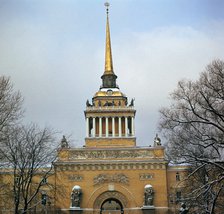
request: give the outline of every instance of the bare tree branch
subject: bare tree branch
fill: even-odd
[[[204,72],[200,76],[199,80],[195,81],[190,81],[184,80],[179,82],[176,90],[171,95],[172,102],[171,107],[160,109],[161,118],[159,127],[167,140],[167,155],[169,159],[179,163],[184,163],[190,165],[192,170],[187,179],[191,182],[190,188],[188,188],[188,194],[191,198],[192,206],[197,206],[203,213],[216,213],[218,208],[221,195],[223,195],[223,184],[224,180],[223,176],[224,172],[224,139],[224,62],[220,60],[216,60],[207,66]],[[192,181],[194,185],[192,186]]]

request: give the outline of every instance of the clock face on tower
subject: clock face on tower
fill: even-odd
[[[113,92],[112,90],[107,90],[107,95],[110,96],[114,93]]]

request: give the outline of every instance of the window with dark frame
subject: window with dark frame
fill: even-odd
[[[46,177],[44,177],[43,179],[42,177],[41,184],[47,184],[47,182],[48,182]]]
[[[176,174],[176,181],[180,181],[180,175],[178,171]]]
[[[181,200],[181,191],[177,191],[176,194],[176,202],[182,201]]]

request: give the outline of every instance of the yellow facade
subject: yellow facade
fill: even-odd
[[[107,148],[95,149],[91,148],[75,149],[63,149],[58,153],[62,155],[56,164],[55,170],[57,177],[57,186],[65,186],[65,189],[68,190],[66,198],[59,196],[57,200],[65,208],[69,208],[71,203],[70,197],[71,191],[74,185],[79,185],[82,189],[82,197],[80,207],[87,212],[97,213],[100,209],[103,202],[109,198],[115,198],[121,201],[122,204],[127,213],[132,213],[133,211],[141,213],[141,210],[144,204],[144,186],[150,183],[154,187],[155,195],[154,206],[164,209],[167,209],[168,205],[167,196],[167,163],[164,159],[164,147],[152,148],[145,148],[132,147],[128,148]]]
[[[160,146],[143,148],[134,146],[127,148],[122,147],[114,148],[78,148],[74,149],[68,148],[61,149],[59,152],[58,160],[55,164],[56,186],[56,209],[61,209],[68,212],[72,210],[70,197],[72,188],[76,185],[80,186],[82,190],[82,194],[80,206],[80,210],[75,212],[90,213],[100,213],[104,201],[111,199],[115,199],[120,201],[123,207],[124,213],[144,213],[144,187],[148,184],[152,185],[155,193],[154,196],[153,209],[147,210],[148,213],[158,213],[165,214],[169,211],[175,213],[178,209],[176,194],[178,191],[182,191],[184,178],[187,170],[186,166],[168,166],[167,162],[164,157],[164,147]],[[57,192],[57,188],[64,193],[62,195]],[[121,213],[120,209],[117,213]],[[107,213],[106,211],[101,213]]]

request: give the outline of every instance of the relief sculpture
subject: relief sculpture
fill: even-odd
[[[73,152],[68,155],[70,155],[69,159],[71,160],[84,159],[97,159],[120,158],[138,158],[153,157],[153,155],[152,151],[148,150],[149,151],[130,151],[120,150],[118,151],[73,151]]]
[[[129,180],[127,176],[121,173],[122,174],[116,174],[112,175],[106,174],[99,174],[98,176],[94,177],[94,185],[97,185],[102,184],[108,182],[113,182],[117,183],[128,184]]]

